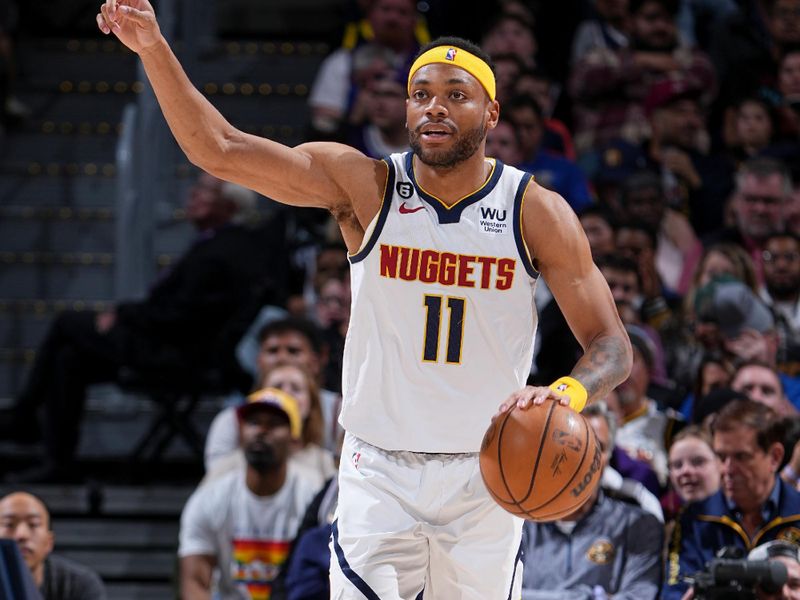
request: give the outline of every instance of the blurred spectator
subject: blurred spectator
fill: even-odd
[[[755,294],[758,290],[758,284],[752,259],[742,247],[734,243],[721,242],[707,247],[695,271],[690,288],[684,298],[684,305],[688,320],[693,320],[695,308],[694,303],[697,290],[706,285],[716,278],[728,276],[742,282]]]
[[[613,492],[606,493],[599,487],[583,506],[567,518],[553,522],[525,522],[523,530],[523,600],[552,600],[558,598],[653,600],[657,597],[661,578],[661,554],[664,528],[658,518],[633,504],[613,497]],[[600,414],[590,414],[589,421],[596,430],[603,457],[603,468],[607,465],[610,444],[608,422]],[[548,569],[541,568],[542,564],[554,565]]]
[[[486,145],[486,155],[495,158],[508,165],[515,166],[521,162],[522,158],[519,142],[515,128],[510,121],[501,118],[498,122],[495,128],[491,129],[487,132]]]
[[[597,261],[601,257],[612,253],[616,250],[614,227],[614,219],[612,213],[608,209],[601,205],[590,205],[583,209],[578,215],[582,227],[586,235],[590,245],[593,258]]]
[[[369,82],[363,92],[365,99],[365,122],[351,131],[349,135],[349,144],[373,158],[380,159],[396,152],[406,152],[409,148],[408,132],[405,123],[405,101],[407,96],[404,77],[392,76],[391,72],[385,76],[376,78]]]
[[[778,593],[768,593],[761,589],[757,589],[757,600],[800,600],[800,548],[795,540],[774,540],[757,546],[750,551],[747,556],[747,561],[761,561],[766,560],[779,562],[785,566],[787,571],[787,580]]]
[[[245,466],[220,477],[197,489],[189,499],[181,516],[179,555],[181,599],[190,600],[211,598],[214,591],[221,600],[244,598],[269,597],[279,570],[286,559],[305,510],[317,491],[289,462],[291,441],[301,439],[302,422],[295,399],[279,390],[266,389],[250,397],[248,403],[239,408],[239,435],[246,462]]]
[[[275,367],[264,375],[256,391],[250,397],[259,394],[263,388],[278,389],[292,396],[297,402],[303,426],[302,438],[291,449],[290,462],[313,485],[320,489],[326,480],[335,474],[334,458],[331,451],[323,447],[325,424],[320,404],[319,391],[314,380],[306,370],[295,364],[284,364]],[[244,464],[239,435],[238,407],[227,407],[215,417],[206,439],[206,472],[205,483],[233,470],[242,468]]]
[[[800,354],[800,239],[789,233],[776,233],[766,239],[762,255],[764,278],[764,287],[761,291],[761,297],[771,309],[776,318],[776,322],[779,338],[779,354],[778,361],[781,365],[781,369],[791,374],[795,374],[799,371],[798,364],[798,354]]]
[[[709,52],[714,64],[720,86],[719,96],[721,100],[729,101],[755,93],[761,85],[774,83],[777,69],[776,58],[782,48],[797,44],[800,40],[800,0],[748,0],[739,3],[739,9],[720,22],[712,33]]]
[[[657,272],[665,287],[672,292],[685,293],[694,270],[702,252],[702,247],[691,225],[683,214],[667,206],[661,179],[655,173],[648,171],[639,171],[624,181],[620,200],[622,207],[629,217],[644,223],[657,233],[656,250],[654,259]]]
[[[617,444],[631,456],[648,462],[658,475],[660,484],[665,485],[667,478],[667,466],[666,447],[671,428],[671,422],[667,415],[658,409],[656,402],[647,396],[654,362],[654,351],[652,342],[641,330],[627,326],[633,349],[633,366],[629,378],[616,388],[624,418],[617,435]]]
[[[780,132],[783,137],[797,142],[800,138],[800,47],[788,49],[782,56],[779,66],[777,87],[780,93],[782,102],[779,108],[780,116]]]
[[[733,227],[726,228],[707,238],[707,243],[723,241],[735,243],[746,249],[753,261],[758,281],[763,282],[762,260],[765,241],[773,234],[781,232],[784,227],[784,210],[789,201],[792,188],[790,175],[783,162],[770,158],[754,158],[743,163],[736,175],[736,189],[731,202],[732,214],[735,222]]]
[[[668,457],[669,477],[671,485],[683,503],[689,503],[703,500],[719,490],[721,475],[721,465],[713,449],[710,434],[702,428],[696,425],[691,425],[678,432],[674,438],[670,447]]]
[[[19,547],[21,553],[44,600],[105,600],[106,594],[103,584],[99,576],[89,568],[52,553],[54,544],[54,536],[51,526],[49,511],[42,500],[31,494],[24,492],[14,492],[0,498],[0,537],[14,540]],[[5,579],[0,575],[0,582]]]
[[[496,97],[502,106],[516,94],[515,86],[522,72],[527,69],[525,62],[516,54],[510,53],[491,55],[494,67],[496,82]]]
[[[627,47],[629,43],[628,34],[630,16],[629,11],[629,0],[595,0],[591,3],[592,15],[580,23],[572,41],[571,62],[574,64],[584,59],[586,55],[599,49],[614,52]]]
[[[31,442],[38,437],[37,411],[43,405],[43,433],[47,458],[33,470],[14,475],[28,482],[62,478],[68,475],[79,437],[81,419],[87,387],[94,383],[119,381],[123,367],[145,373],[156,373],[166,379],[192,373],[203,365],[230,366],[232,382],[239,384],[241,376],[231,357],[219,355],[218,345],[227,325],[240,309],[256,302],[271,272],[280,272],[284,261],[277,235],[274,241],[262,237],[263,233],[236,224],[237,219],[254,206],[257,197],[253,192],[203,173],[191,189],[186,202],[186,218],[197,231],[196,239],[180,259],[159,277],[144,300],[121,303],[105,311],[62,312],[56,317],[39,349],[26,383],[0,433],[0,438]]]
[[[776,475],[784,453],[782,442],[783,429],[776,414],[763,404],[746,400],[731,402],[719,412],[712,426],[713,448],[721,463],[722,473],[721,490],[705,499],[688,505],[673,532],[668,556],[667,579],[662,596],[663,600],[679,600],[689,587],[682,579],[703,570],[718,548],[729,546],[748,549],[757,541],[763,542],[793,536],[800,522],[800,494],[783,483]]]
[[[714,91],[714,73],[709,59],[702,51],[681,46],[677,34],[676,18],[679,0],[630,0],[630,12],[629,45],[614,49],[602,46],[588,52],[574,64],[569,83],[570,93],[574,100],[575,126],[575,143],[579,155],[591,150],[597,145],[621,137],[633,144],[638,144],[649,137],[651,125],[644,111],[651,108],[646,100],[654,84],[684,80],[699,91],[706,102]]]
[[[573,161],[577,158],[571,132],[565,123],[554,116],[557,104],[561,95],[561,84],[553,80],[541,67],[523,69],[514,83],[514,96],[527,96],[533,98],[541,107],[544,118],[545,129],[542,140],[542,148]]]
[[[400,72],[407,72],[412,58],[420,46],[415,36],[417,22],[416,3],[412,0],[375,0],[369,3],[367,15],[368,32],[373,36],[366,40],[352,40],[358,45],[338,49],[324,60],[313,83],[309,100],[313,128],[322,135],[335,135],[347,119],[362,87],[376,77],[391,69]]]
[[[783,417],[794,416],[798,414],[797,408],[790,403],[786,396],[779,373],[773,367],[758,361],[747,361],[738,366],[732,378],[730,386],[733,390],[745,394],[752,400],[766,405],[773,409],[777,415]]]
[[[276,367],[289,364],[301,367],[312,376],[320,390],[320,402],[325,423],[324,440],[324,447],[337,454],[342,431],[337,421],[341,400],[340,394],[323,386],[323,379],[329,356],[329,350],[325,344],[319,328],[311,321],[301,318],[288,317],[254,324],[258,331],[252,335],[256,341],[253,348],[242,348],[239,357],[242,364],[253,365],[255,381],[263,381],[264,377]],[[206,461],[217,451],[206,445]],[[231,442],[226,442],[226,449],[231,446]],[[221,439],[229,439],[222,435]]]
[[[693,408],[696,400],[705,397],[713,391],[728,387],[734,370],[730,362],[720,351],[709,351],[702,354],[696,369],[691,391],[683,401],[679,409],[680,414],[688,421],[692,419]]]
[[[526,66],[532,66],[536,64],[537,43],[529,21],[525,15],[512,12],[505,10],[488,26],[480,44],[482,49],[492,57],[509,54],[515,55]]]
[[[702,48],[707,48],[710,42],[711,33],[720,21],[738,10],[738,0],[682,0],[677,18],[677,22],[682,40],[689,46],[698,46]]]
[[[541,146],[544,129],[544,118],[541,108],[535,100],[526,96],[517,96],[508,103],[505,108],[510,119],[517,129],[523,158],[520,168],[533,174],[539,184],[562,195],[576,212],[593,202],[588,189],[588,183],[583,173],[574,162],[543,150]]]
[[[778,126],[774,109],[770,101],[760,95],[752,95],[744,98],[737,103],[735,109],[734,138],[728,142],[730,153],[737,164],[762,154],[769,148],[777,134]]]

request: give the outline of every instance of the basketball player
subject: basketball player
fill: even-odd
[[[515,404],[524,410],[551,397],[577,407],[604,395],[627,377],[631,362],[630,346],[604,279],[592,262],[588,243],[577,219],[563,198],[536,185],[527,174],[484,156],[485,136],[500,117],[494,75],[482,50],[460,39],[444,39],[423,50],[411,69],[408,83],[407,120],[412,152],[373,161],[352,148],[332,143],[311,143],[292,148],[236,130],[192,85],[159,30],[151,5],[145,0],[106,0],[97,19],[101,31],[113,34],[139,55],[172,131],[190,160],[207,171],[290,205],[328,208],[337,220],[350,253],[353,301],[343,369],[343,405],[340,421],[347,432],[341,462],[339,507],[333,528],[331,570],[332,598],[393,600],[421,598],[485,600],[520,596],[519,548],[522,521],[507,514],[490,499],[480,477],[477,452],[499,399],[503,411]],[[523,387],[529,372],[536,321],[533,294],[538,274],[543,274],[585,352],[571,374],[548,387]]]

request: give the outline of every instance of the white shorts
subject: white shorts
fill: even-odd
[[[490,497],[481,478],[477,454],[427,454],[383,450],[370,445],[347,433],[342,451],[339,475],[339,498],[331,543],[331,599],[405,600],[432,599],[460,600],[518,600],[521,596],[522,569],[521,536],[523,521],[500,508]]]

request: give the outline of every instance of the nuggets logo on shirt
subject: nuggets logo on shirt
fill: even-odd
[[[271,585],[288,555],[291,542],[285,541],[273,541],[242,539],[233,539],[232,544],[231,574],[234,584],[244,589],[252,600],[269,600],[271,593]]]

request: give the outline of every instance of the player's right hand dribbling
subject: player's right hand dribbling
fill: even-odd
[[[153,8],[147,0],[106,0],[101,6],[96,18],[99,29],[105,34],[113,33],[125,46],[136,53],[140,53],[157,44],[162,38]]]

